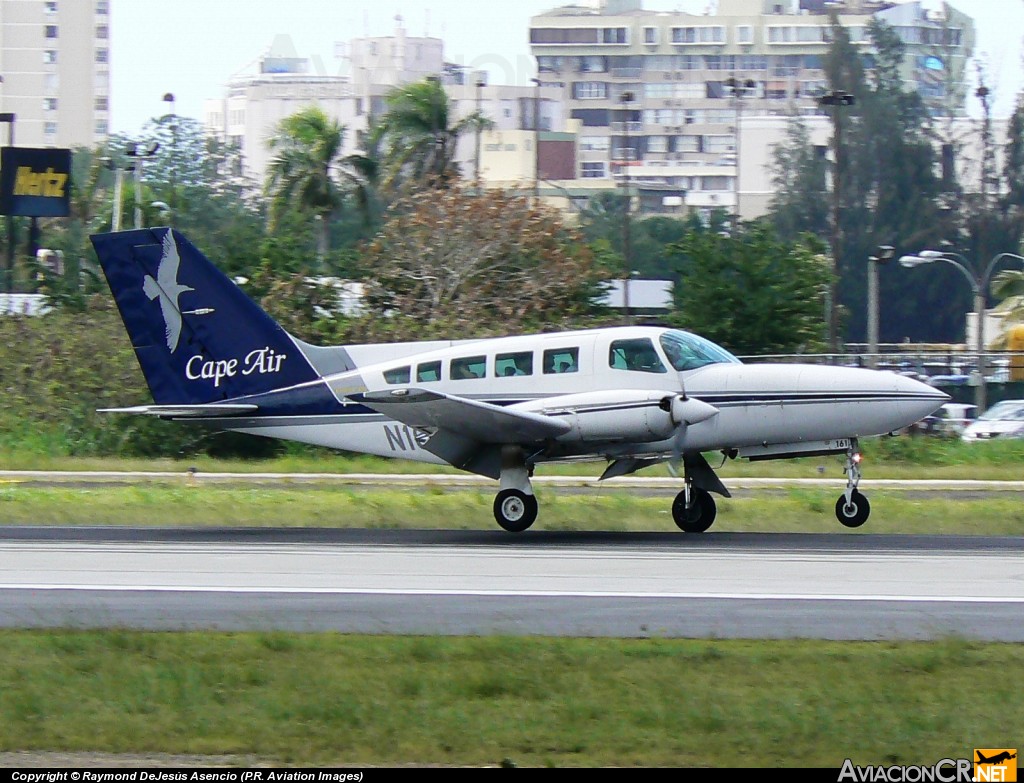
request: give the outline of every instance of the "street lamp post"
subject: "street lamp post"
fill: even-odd
[[[480,176],[481,156],[481,122],[482,114],[481,110],[482,94],[482,88],[487,85],[483,77],[485,72],[478,72],[475,83],[476,91],[476,112],[477,118],[475,130],[474,173],[474,182],[476,190],[479,194],[481,178]]]
[[[992,274],[997,264],[1004,258],[1012,258],[1024,263],[1024,256],[1006,252],[1000,253],[993,257],[983,270],[979,270],[963,255],[949,251],[924,250],[915,255],[905,255],[900,258],[900,265],[910,268],[939,261],[953,265],[961,271],[971,286],[977,318],[975,341],[978,379],[975,389],[975,403],[979,413],[986,408],[986,393],[984,324],[986,307],[986,294]]]
[[[141,178],[143,162],[148,159],[152,159],[160,146],[158,142],[154,142],[145,148],[135,144],[130,144],[125,154],[135,159],[133,166],[134,176],[135,203],[134,222],[134,229],[142,229],[142,211]]]
[[[6,263],[2,283],[3,290],[7,292],[13,292],[14,276],[15,244],[15,227],[13,215],[6,215],[6,223],[8,244],[7,248]],[[7,147],[13,147],[14,143],[16,114],[9,112],[2,112],[0,116],[0,123],[8,125]]]
[[[842,234],[841,209],[841,179],[843,168],[842,126],[840,108],[855,104],[855,96],[842,91],[834,90],[819,96],[818,103],[824,107],[830,107],[834,131],[833,135],[834,153],[834,172],[832,182],[833,192],[832,215],[832,272],[828,294],[828,340],[830,353],[838,352],[838,324],[837,279],[839,274]]]
[[[740,187],[741,145],[740,122],[741,118],[742,100],[746,94],[754,90],[757,85],[753,79],[739,80],[734,77],[730,77],[724,83],[732,92],[734,100],[735,120],[735,165],[736,169],[735,182],[735,200],[736,222],[739,223],[741,219],[741,192]]]
[[[629,326],[632,322],[630,295],[630,282],[632,274],[631,223],[632,196],[630,190],[630,157],[632,150],[630,143],[630,131],[629,126],[631,113],[627,106],[635,100],[634,92],[624,91],[620,96],[620,101],[625,109],[623,126],[625,139],[624,158],[620,165],[625,196],[623,220],[623,305],[625,324]]]
[[[177,207],[176,192],[176,178],[177,158],[178,136],[178,120],[175,110],[175,95],[169,92],[164,94],[162,100],[169,104],[169,114],[172,135],[171,152],[170,183],[171,189],[168,224],[171,225],[176,216]]]
[[[540,162],[539,152],[540,130],[540,118],[539,114],[540,98],[540,90],[541,82],[540,78],[535,77],[531,79],[534,85],[533,108],[534,142],[534,203],[539,204]]]
[[[869,366],[876,367],[878,362],[879,342],[879,265],[887,263],[894,256],[894,247],[887,245],[880,245],[877,249],[876,254],[868,257],[868,310],[867,317]]]

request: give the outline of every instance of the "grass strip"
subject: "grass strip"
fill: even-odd
[[[55,449],[40,449],[16,442],[6,442],[0,435],[0,468],[8,470],[77,470],[170,471],[184,473],[192,466],[203,472],[344,473],[460,473],[452,467],[399,459],[387,459],[286,443],[283,455],[270,459],[221,459],[200,455],[174,459],[68,456]],[[1009,439],[967,444],[953,439],[901,436],[865,439],[861,444],[865,455],[864,470],[868,478],[1020,480],[1024,474],[1024,439]],[[842,477],[843,459],[840,455],[753,463],[740,459],[726,462],[721,469],[721,477],[770,477],[787,478]],[[544,464],[538,467],[538,475],[581,475],[597,477],[605,467],[603,463],[586,464]],[[663,476],[667,473],[662,465],[639,472],[640,476]],[[717,467],[721,459],[720,454],[708,454],[709,462]]]
[[[1005,678],[1024,667],[1024,646],[948,640],[933,643],[472,638],[372,637],[331,634],[0,631],[0,749],[244,755],[294,765],[497,764],[506,759],[523,766],[720,766],[839,767],[848,756],[858,764],[932,764],[944,757],[970,758],[974,746],[1014,747],[1013,727],[1024,726],[1024,704]]]
[[[84,487],[22,485],[11,481],[0,486],[0,525],[242,526],[247,527],[280,527],[493,529],[493,492],[472,489],[343,487],[320,484],[302,485],[276,484],[259,486],[189,485],[184,479],[180,482]],[[871,520],[856,532],[919,534],[1018,535],[1024,530],[1024,507],[1017,493],[967,494],[952,492],[910,493],[893,490],[868,490],[872,508]],[[671,497],[645,496],[609,488],[573,492],[549,488],[538,492],[542,512],[535,529],[639,532],[676,530],[670,514]],[[794,489],[719,500],[714,532],[833,532],[841,529],[834,516],[837,489]]]

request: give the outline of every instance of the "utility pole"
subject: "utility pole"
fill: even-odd
[[[879,265],[887,263],[894,255],[894,247],[887,245],[882,245],[877,248],[876,254],[868,257],[868,310],[867,317],[869,366],[876,367],[878,363],[879,339]]]

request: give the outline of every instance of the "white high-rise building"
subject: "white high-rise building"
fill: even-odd
[[[15,142],[19,147],[92,147],[105,140],[110,130],[110,0],[0,0],[0,112],[15,114]]]

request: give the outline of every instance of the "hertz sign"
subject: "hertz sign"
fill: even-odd
[[[44,217],[57,217],[68,216],[70,209],[70,187],[71,151],[67,149],[6,147],[0,149],[0,214],[19,216]]]

